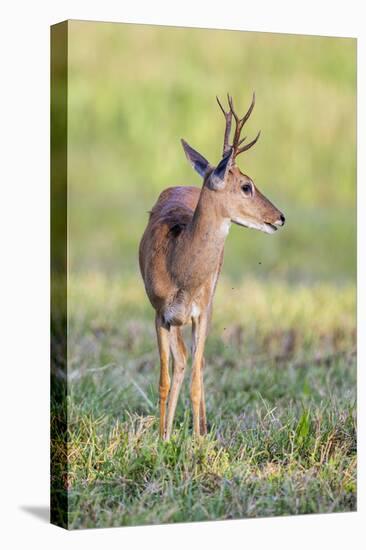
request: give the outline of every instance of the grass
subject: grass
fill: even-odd
[[[69,467],[63,478],[69,506],[68,525],[74,529],[95,527],[345,511],[356,510],[356,416],[355,297],[353,286],[292,287],[280,281],[265,285],[249,279],[235,289],[230,280],[220,280],[211,332],[207,344],[206,387],[209,433],[201,442],[193,439],[187,377],[177,411],[174,434],[170,442],[164,443],[158,439],[158,362],[151,309],[146,302],[141,284],[133,278],[113,281],[91,275],[70,279],[68,394],[67,401],[68,430],[55,437],[53,451],[56,460],[66,449]],[[230,291],[237,294],[230,304],[226,298]],[[54,419],[61,413],[55,402]],[[55,370],[56,379],[62,373]]]

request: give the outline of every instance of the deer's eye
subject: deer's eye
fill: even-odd
[[[246,183],[242,185],[241,184],[241,189],[246,196],[248,196],[252,195],[252,185],[250,183]]]

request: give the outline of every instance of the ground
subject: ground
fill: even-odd
[[[177,411],[174,434],[169,443],[158,439],[158,361],[153,324],[153,312],[144,295],[141,281],[133,278],[111,281],[97,275],[70,280],[69,315],[68,427],[67,438],[59,433],[53,443],[54,460],[62,465],[62,454],[67,452],[69,465],[60,490],[67,493],[69,505],[68,523],[70,528],[79,528],[346,511],[356,510],[356,415],[355,295],[353,286],[306,286],[245,280],[237,287],[224,278],[219,282],[212,325],[206,348],[207,365],[205,373],[209,434],[199,442],[192,437],[188,371]],[[62,412],[55,402],[53,412],[54,426]],[[61,369],[55,368],[54,375],[62,378]]]

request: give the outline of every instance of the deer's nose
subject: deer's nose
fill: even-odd
[[[275,227],[276,226],[282,227],[284,225],[285,221],[285,216],[281,213],[279,217],[274,223]]]

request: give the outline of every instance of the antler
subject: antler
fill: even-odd
[[[216,96],[217,101],[224,115],[226,122],[225,132],[224,136],[223,155],[223,157],[227,154],[230,149],[229,141],[231,129],[232,117],[232,113],[231,108],[227,113],[224,109],[218,97]],[[230,107],[230,99],[229,94],[227,94],[229,105]]]
[[[232,116],[234,116],[236,125],[234,135],[232,147],[233,147],[233,158],[252,147],[257,141],[261,133],[260,130],[254,140],[242,147],[239,146],[246,140],[246,136],[242,138],[240,137],[243,126],[249,118],[253,110],[255,103],[255,92],[253,92],[253,96],[251,104],[246,114],[241,118],[239,118],[234,109],[233,100],[231,96],[227,93],[228,102],[230,111],[226,112],[219,101],[218,97],[216,97],[218,103],[225,117],[226,125],[224,137],[223,156],[228,152],[231,146],[228,144],[229,140],[231,128]]]

